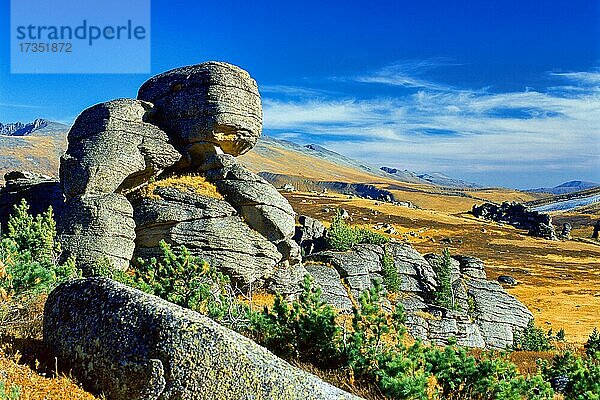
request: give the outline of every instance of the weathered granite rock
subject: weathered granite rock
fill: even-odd
[[[84,276],[93,275],[99,261],[109,260],[116,269],[124,269],[128,267],[134,251],[135,228],[132,206],[124,196],[119,194],[89,194],[69,200],[66,204],[62,216],[59,220],[57,230],[63,257],[75,256],[77,266],[82,269]]]
[[[181,150],[190,157],[192,165],[202,164],[208,150],[213,151],[212,145],[216,145],[226,153],[235,156],[246,153],[255,145],[262,131],[262,107],[257,85],[247,72],[236,66],[227,63],[211,61],[196,65],[179,68],[157,75],[143,84],[137,98],[154,103],[156,107],[152,120],[173,138]]]
[[[47,176],[35,173],[24,171],[12,171],[4,175],[4,178],[7,186],[0,188],[0,227],[5,228],[9,217],[14,211],[14,206],[20,204],[22,200],[25,200],[29,206],[29,213],[33,215],[37,215],[46,211],[51,205],[55,216],[61,215],[64,205],[64,198],[60,184],[57,180]]]
[[[465,279],[465,283],[467,287],[468,295],[473,299],[474,307],[474,317],[479,327],[484,338],[487,347],[503,349],[512,345],[514,340],[515,334],[524,330],[529,322],[533,317],[532,313],[520,302],[516,298],[504,291],[499,283],[480,279]]]
[[[104,278],[90,278],[70,281],[59,286],[49,295],[44,311],[44,341],[50,350],[60,361],[69,363],[75,376],[91,389],[103,393],[110,399],[117,400],[268,399],[351,399],[355,397],[320,380],[314,376],[291,366],[254,342],[219,325],[206,317],[163,300]]]
[[[476,217],[494,221],[509,224],[521,229],[527,229],[529,235],[540,237],[551,240],[557,240],[557,239],[551,216],[548,214],[530,210],[525,206],[519,203],[513,202],[504,202],[501,206],[490,203],[485,203],[481,205],[474,205],[471,212]]]
[[[291,239],[295,232],[295,212],[287,200],[279,193],[275,187],[259,176],[248,170],[236,161],[233,157],[226,155],[215,156],[215,164],[222,166],[205,171],[206,179],[214,184],[223,196],[240,214],[251,227],[273,242]]]
[[[175,246],[185,245],[191,253],[200,257],[231,277],[233,281],[246,289],[251,285],[257,286],[273,275],[276,264],[282,260],[276,247],[262,236],[248,227],[229,203],[223,200],[200,195],[193,192],[171,187],[156,187],[151,195],[144,197],[130,196],[134,207],[134,217],[136,224],[136,255],[144,258],[160,255],[159,241],[163,240]]]
[[[471,256],[457,255],[452,257],[457,260],[459,263],[460,272],[465,275],[474,278],[485,279],[487,278],[484,263],[481,259]]]
[[[598,220],[597,220],[593,228],[592,238],[595,239],[599,239],[600,231],[600,219]]]
[[[322,289],[322,299],[342,313],[348,313],[352,311],[353,305],[347,292],[342,283],[340,275],[335,268],[326,265],[310,263],[306,265],[306,269],[314,279],[314,284]]]
[[[511,285],[516,285],[517,283],[516,279],[513,278],[513,277],[506,275],[500,275],[497,279],[498,282],[502,284]]]
[[[313,254],[305,258],[308,261],[316,262],[333,266],[348,285],[353,296],[357,299],[362,291],[367,290],[372,287],[372,280],[384,280],[381,274],[382,268],[382,259],[384,255],[384,248],[378,245],[366,244],[358,244],[351,251],[343,252],[329,250]]]
[[[326,230],[324,225],[319,220],[303,215],[297,217],[301,226],[296,226],[295,234],[293,238],[303,251],[304,255],[309,255],[315,252],[326,250]]]
[[[437,288],[436,275],[432,267],[426,259],[411,246],[407,244],[392,241],[385,245],[388,252],[393,258],[395,266],[402,281],[402,290],[406,291],[424,293],[430,293]],[[410,287],[405,287],[405,282],[417,281],[416,285],[410,285]]]
[[[127,99],[119,99],[96,105],[82,112],[75,122],[68,134],[68,148],[65,155],[61,158],[60,174],[64,192],[67,199],[86,194],[125,192],[147,182],[149,178],[157,175],[177,162],[182,156],[168,142],[168,136],[155,126],[145,122],[145,116],[152,108],[151,104],[137,100]]]
[[[571,238],[571,232],[572,228],[571,224],[567,222],[563,224],[562,230],[560,235],[561,239],[567,239],[567,240]]]

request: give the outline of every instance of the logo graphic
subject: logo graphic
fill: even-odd
[[[51,2],[44,0],[11,0],[11,73],[150,73],[150,0],[55,0]]]

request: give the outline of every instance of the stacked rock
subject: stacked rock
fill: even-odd
[[[262,131],[262,109],[257,84],[246,71],[227,63],[209,62],[175,69],[153,77],[141,86],[137,99],[120,99],[96,105],[80,114],[69,133],[67,153],[61,158],[60,177],[66,201],[65,214],[59,223],[59,232],[65,256],[74,256],[85,275],[93,275],[97,260],[108,259],[116,268],[125,269],[134,256],[160,256],[159,241],[163,240],[175,246],[184,245],[194,254],[205,259],[244,287],[270,284],[284,292],[292,292],[306,271],[302,266],[299,246],[293,240],[295,229],[295,214],[289,203],[272,185],[237,162],[235,157],[249,151],[256,143]],[[161,179],[163,172],[173,175],[190,174],[200,175],[217,188],[219,199],[171,187],[157,187],[150,196],[139,196],[139,189],[155,179]]]
[[[58,228],[64,256],[73,256],[84,274],[93,274],[97,262],[107,259],[117,268],[124,269],[128,267],[134,251],[135,228],[132,206],[124,195],[177,162],[182,156],[168,141],[168,136],[157,127],[144,121],[146,113],[153,108],[151,104],[131,99],[119,99],[96,105],[84,111],[77,119],[68,134],[68,148],[60,163],[60,178],[64,195],[67,201],[63,215],[59,220]]]

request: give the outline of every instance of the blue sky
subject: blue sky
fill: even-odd
[[[246,68],[258,82],[263,97],[265,133],[301,143],[317,143],[368,163],[418,171],[435,171],[489,185],[501,185],[521,188],[554,185],[573,179],[600,181],[600,1],[382,1],[375,4],[353,1],[255,1],[152,1],[152,74],[176,67],[208,60],[224,60]],[[151,75],[11,75],[9,59],[9,4],[2,0],[0,10],[0,122],[27,121],[38,117],[71,122],[83,108],[117,97],[135,97],[138,87]]]

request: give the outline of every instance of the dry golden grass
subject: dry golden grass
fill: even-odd
[[[44,377],[25,365],[20,364],[19,355],[9,356],[0,352],[0,371],[2,371],[2,376],[1,380],[5,382],[7,389],[16,384],[20,389],[20,400],[93,400],[97,398],[82,389],[71,379],[63,375],[55,378]]]
[[[354,222],[373,227],[382,223],[390,223],[399,232],[393,237],[411,244],[422,253],[440,253],[446,247],[454,254],[466,254],[481,258],[485,262],[488,279],[496,279],[500,275],[511,275],[520,282],[517,286],[505,288],[532,311],[538,324],[547,329],[551,327],[556,331],[561,328],[565,330],[568,341],[580,344],[584,343],[594,327],[600,324],[600,245],[575,241],[551,241],[527,236],[525,231],[491,222],[477,219],[465,212],[468,208],[461,213],[441,212],[444,203],[443,199],[433,203],[431,209],[411,209],[364,199],[349,199],[345,196],[335,195],[322,196],[306,193],[285,193],[296,211],[325,221],[331,221],[337,207],[345,208],[350,214]],[[589,230],[590,224],[596,220],[585,217],[582,226]]]
[[[171,187],[182,191],[186,191],[198,194],[204,196],[219,199],[223,199],[222,195],[218,192],[216,186],[206,180],[202,175],[181,175],[167,178],[153,182],[141,189],[142,196],[150,198],[155,197],[154,190],[160,187]]]

